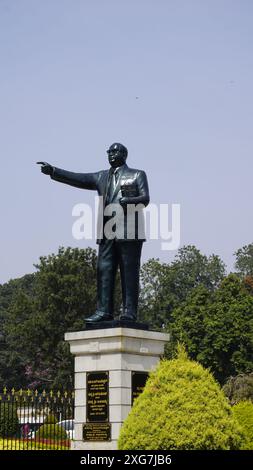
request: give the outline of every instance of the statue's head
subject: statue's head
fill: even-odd
[[[113,168],[117,168],[125,163],[127,158],[128,152],[127,148],[123,145],[119,143],[113,143],[109,148],[107,151],[108,155],[108,159],[110,164]]]

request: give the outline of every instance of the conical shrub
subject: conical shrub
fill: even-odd
[[[234,417],[230,406],[223,392],[209,371],[203,368],[199,363],[189,360],[183,348],[179,346],[177,359],[171,360],[164,360],[160,362],[155,371],[151,373],[143,392],[135,401],[133,406],[121,429],[118,444],[119,449],[125,450],[132,449],[139,450],[219,450],[240,449],[245,439],[242,429]]]

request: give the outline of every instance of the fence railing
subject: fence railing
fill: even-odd
[[[0,395],[0,450],[66,450],[70,449],[71,441],[74,437],[74,392],[70,391],[61,392],[52,390],[40,392],[36,390],[7,390],[5,387]]]

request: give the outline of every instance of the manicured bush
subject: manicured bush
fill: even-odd
[[[245,440],[243,432],[233,415],[232,410],[224,394],[210,372],[202,367],[199,363],[189,360],[183,348],[179,346],[177,359],[161,361],[155,371],[151,373],[143,392],[135,401],[133,406],[121,429],[118,444],[119,449],[126,450],[130,449],[134,450],[218,450],[239,449]]]
[[[48,414],[45,419],[44,422],[44,424],[56,424],[58,420],[57,419],[53,414]]]
[[[51,424],[45,424],[40,427],[36,433],[36,438],[48,439],[55,440],[64,440],[68,438],[67,434],[63,427],[59,425]]]
[[[232,410],[234,415],[244,431],[246,436],[246,442],[243,444],[242,449],[245,450],[253,450],[253,403],[250,401],[242,401],[233,406]]]
[[[19,429],[19,422],[17,412],[17,408],[15,404],[11,402],[2,402],[4,403],[0,403],[0,437],[10,437],[14,436],[18,433]]]

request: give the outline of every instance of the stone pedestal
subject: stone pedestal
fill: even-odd
[[[98,329],[67,333],[65,335],[65,339],[70,345],[70,351],[75,357],[75,439],[71,448],[85,450],[112,450],[117,449],[117,441],[121,426],[132,406],[132,372],[148,372],[155,367],[164,352],[164,345],[169,339],[169,334],[132,328],[116,327],[117,328]],[[87,377],[90,378],[89,372],[108,372],[108,397],[108,423],[110,423],[110,440],[92,441],[83,441],[83,425],[87,423],[87,414],[91,412],[87,408]]]

